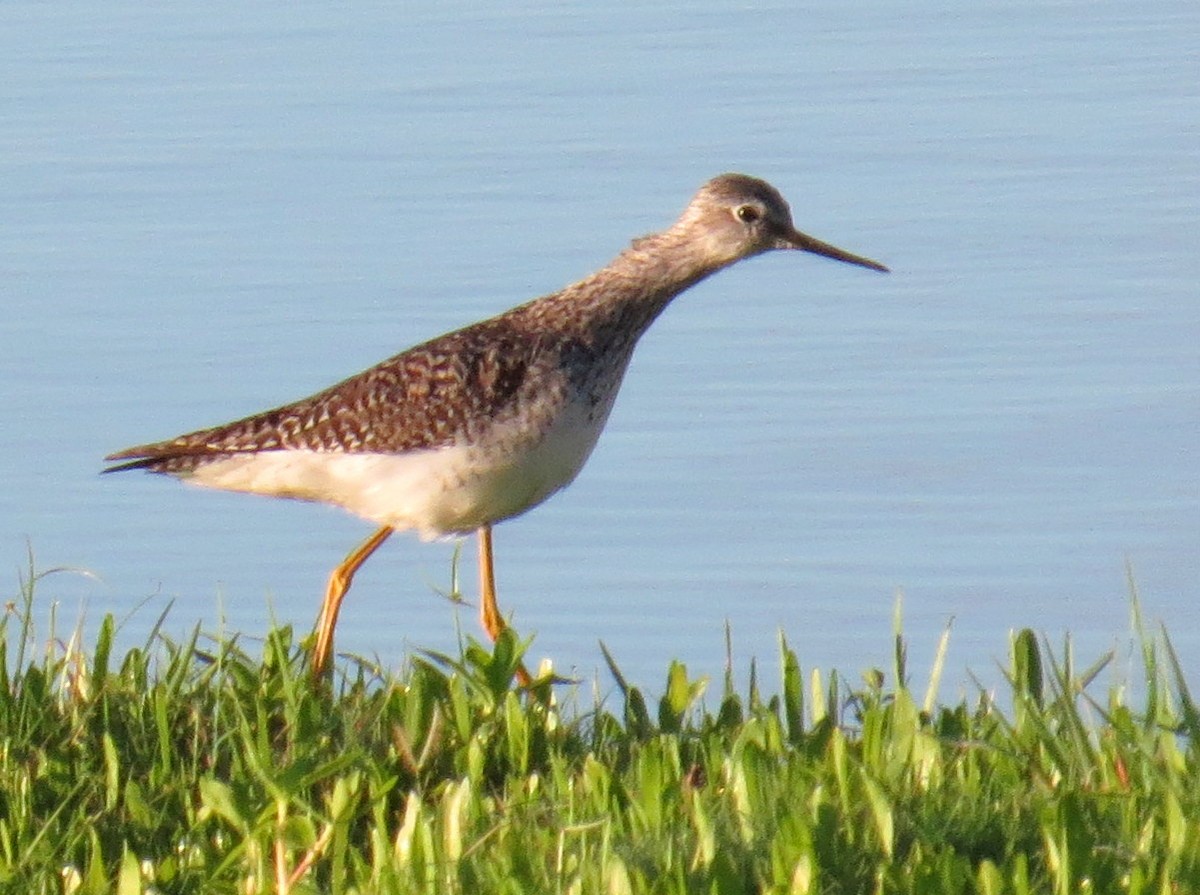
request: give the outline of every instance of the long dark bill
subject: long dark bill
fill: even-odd
[[[780,239],[784,247],[805,251],[847,263],[886,273],[890,272],[887,267],[875,261],[846,251],[812,237],[799,231],[794,230]]]

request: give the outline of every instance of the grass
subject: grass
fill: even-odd
[[[1123,688],[1091,692],[1108,656],[1079,671],[1068,643],[1055,652],[1027,629],[1011,636],[1007,692],[940,706],[936,700],[945,636],[930,680],[917,689],[909,679],[899,623],[884,674],[873,670],[857,686],[837,673],[806,672],[781,636],[782,680],[769,693],[752,668],[745,693],[727,677],[716,693],[673,662],[657,701],[626,682],[610,659],[616,685],[604,702],[544,677],[522,692],[513,683],[521,645],[508,635],[492,650],[470,642],[459,656],[418,655],[397,676],[362,662],[342,663],[331,686],[314,686],[307,677],[304,652],[287,626],[274,629],[251,648],[242,638],[171,640],[157,629],[142,648],[114,654],[114,620],[106,617],[91,645],[34,636],[35,576],[30,573],[0,626],[0,892],[7,893],[699,893],[1200,893],[1200,718],[1165,632],[1151,635],[1134,614],[1141,645],[1138,706],[1127,705]]]

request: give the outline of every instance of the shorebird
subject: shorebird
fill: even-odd
[[[496,603],[491,527],[539,504],[575,479],[602,432],[636,343],[673,298],[706,277],[742,259],[773,250],[798,250],[886,273],[888,268],[797,231],[783,196],[765,181],[740,174],[724,174],[705,183],[671,227],[635,240],[608,265],[564,289],[411,348],[313,396],[230,423],[110,454],[108,472],[139,468],[207,487],[338,505],[381,526],[331,573],[318,618],[311,670],[318,677],[330,664],[338,610],[357,570],[394,531],[413,528],[424,538],[478,533],[481,624],[493,642],[507,625]]]

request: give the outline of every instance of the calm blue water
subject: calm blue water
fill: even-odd
[[[576,485],[496,534],[501,604],[563,672],[595,673],[603,639],[632,678],[656,689],[670,656],[719,674],[728,618],[739,673],[754,655],[771,670],[781,628],[807,665],[857,672],[888,661],[892,604],[901,590],[915,673],[923,673],[942,627],[955,619],[947,681],[992,680],[1014,626],[1074,637],[1082,659],[1128,642],[1128,562],[1149,618],[1166,623],[1194,680],[1200,665],[1200,300],[1199,6],[1180,2],[861,6],[849,17],[834,3],[798,17],[786,3],[772,8],[523,4],[501,14],[451,6],[236,4],[8,3],[0,36],[0,382],[0,556],[13,594],[30,542],[40,568],[73,565],[97,576],[52,575],[40,592],[69,621],[116,612],[126,644],[138,643],[169,601],[171,634],[222,625],[254,636],[272,617],[309,629],[328,570],[371,528],[332,509],[197,491],[149,476],[97,477],[103,454],[297,399],[418,341],[561,286],[607,261],[632,237],[668,224],[703,180],[728,169],[767,177],[788,196],[801,229],[892,265],[890,277],[794,255],[760,258],[704,283],[673,306],[643,342],[605,437]],[[343,613],[338,646],[398,663],[411,648],[451,648],[455,611],[435,593],[449,587],[453,545],[394,540],[362,571]],[[466,545],[463,586],[474,594],[473,544]]]

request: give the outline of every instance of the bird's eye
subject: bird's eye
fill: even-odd
[[[745,223],[754,223],[761,217],[761,213],[755,206],[749,205],[742,205],[735,210],[735,214],[738,219]]]

